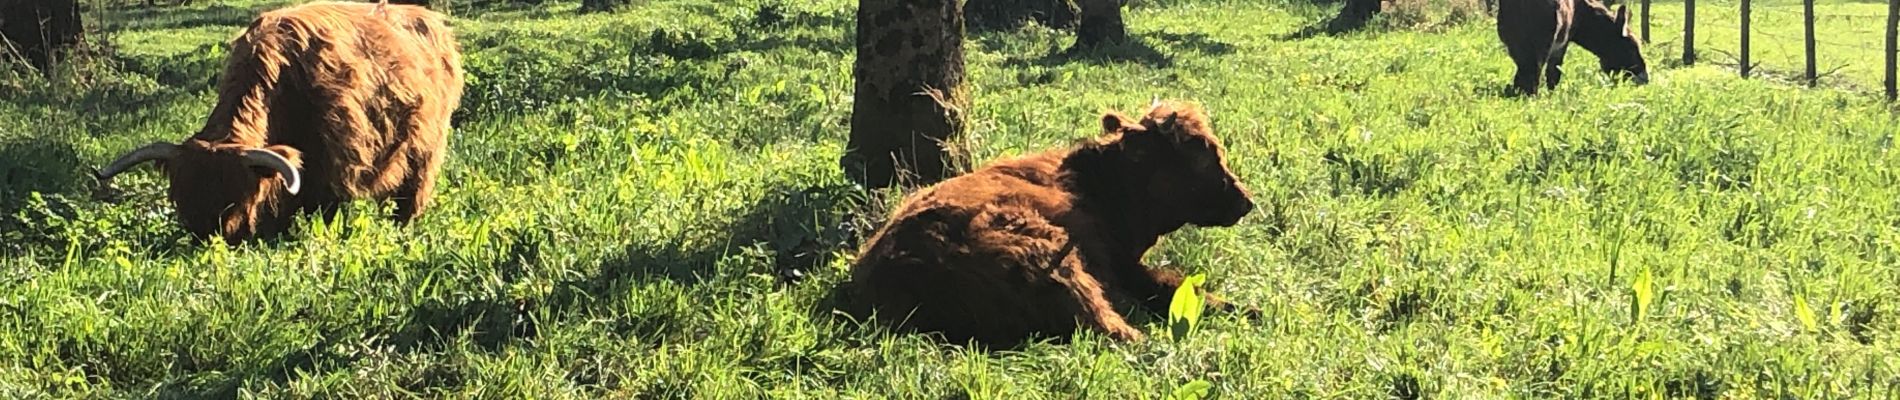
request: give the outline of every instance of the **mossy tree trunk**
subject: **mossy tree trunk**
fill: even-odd
[[[0,40],[0,53],[11,53],[23,57],[31,66],[49,74],[67,52],[83,41],[83,26],[81,13],[76,0],[0,0]]]
[[[840,163],[849,177],[868,187],[879,188],[897,184],[931,184],[955,174],[967,164],[957,143],[966,126],[967,93],[964,84],[964,22],[959,0],[861,0],[857,16],[857,57],[854,69],[855,91],[848,152]]]
[[[1088,48],[1106,44],[1120,43],[1127,39],[1127,33],[1121,11],[1123,0],[1078,0],[1081,15],[1081,19],[1077,32],[1076,48]]]

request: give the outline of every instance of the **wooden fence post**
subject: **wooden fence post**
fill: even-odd
[[[1751,4],[1751,0],[1741,0],[1740,29],[1740,40],[1739,69],[1741,77],[1746,80],[1749,76],[1751,67],[1750,62],[1750,34]]]
[[[1650,8],[1651,0],[1641,0],[1641,41],[1646,44],[1651,42],[1650,35],[1650,25],[1651,17]]]
[[[1693,65],[1695,61],[1694,38],[1695,0],[1684,0],[1685,12],[1684,37],[1684,46],[1683,59],[1684,65]]]
[[[1805,71],[1805,76],[1808,82],[1809,87],[1815,87],[1818,83],[1816,55],[1815,26],[1815,17],[1813,8],[1815,0],[1804,0],[1804,22],[1805,62],[1806,66]]]
[[[1889,0],[1889,15],[1887,27],[1886,66],[1886,95],[1890,102],[1897,100],[1896,81],[1896,57],[1900,57],[1900,0]]]

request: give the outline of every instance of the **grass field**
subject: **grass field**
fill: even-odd
[[[1186,339],[1167,340],[1162,315],[1140,319],[1154,340],[1122,345],[1091,335],[1009,351],[973,350],[855,322],[837,313],[855,241],[893,196],[852,191],[837,168],[850,110],[853,2],[842,0],[638,0],[624,12],[578,16],[575,1],[522,8],[459,4],[455,13],[471,81],[434,209],[413,227],[396,227],[365,201],[333,221],[306,220],[293,239],[235,247],[194,244],[171,222],[162,179],[148,169],[127,173],[116,201],[94,200],[88,170],[133,145],[188,136],[202,124],[226,41],[268,2],[201,0],[187,7],[94,9],[113,51],[51,82],[12,75],[0,84],[0,398],[264,397],[635,398],[1164,398],[1190,382],[1208,382],[1215,398],[1890,398],[1900,394],[1900,165],[1894,108],[1851,84],[1805,89],[1771,80],[1742,80],[1720,65],[1662,66],[1649,86],[1619,86],[1594,73],[1594,58],[1574,51],[1566,86],[1535,99],[1502,97],[1511,68],[1488,22],[1295,39],[1288,36],[1328,17],[1328,7],[1279,1],[1143,0],[1127,16],[1139,43],[1079,57],[1056,57],[1069,35],[1040,28],[973,33],[968,44],[977,161],[1025,153],[1087,137],[1102,110],[1134,110],[1156,97],[1203,101],[1261,208],[1235,228],[1185,230],[1168,238],[1149,261],[1208,276],[1208,288],[1265,311],[1260,321],[1214,315]],[[1873,3],[1823,3],[1823,12],[1861,13]],[[1772,18],[1762,28],[1785,32],[1796,19]],[[1830,19],[1831,28],[1855,31],[1859,20]]]

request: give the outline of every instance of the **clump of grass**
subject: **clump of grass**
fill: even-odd
[[[1649,86],[1623,86],[1581,67],[1546,97],[1504,98],[1511,67],[1486,23],[1436,23],[1325,38],[1285,38],[1332,12],[1329,5],[1231,0],[1141,1],[1126,16],[1147,58],[1049,58],[1071,37],[1040,28],[976,34],[968,47],[972,156],[979,162],[1062,146],[1099,133],[1100,111],[1136,109],[1155,97],[1200,100],[1211,112],[1234,169],[1261,208],[1234,227],[1184,229],[1167,237],[1144,261],[1205,278],[1200,287],[1261,311],[1259,321],[1212,313],[1135,316],[1154,341],[1118,344],[1090,334],[1004,353],[970,349],[852,319],[847,281],[851,254],[901,192],[864,195],[848,185],[838,166],[851,109],[852,0],[653,0],[607,13],[578,14],[576,0],[527,7],[465,1],[456,23],[471,80],[432,212],[406,228],[381,218],[390,205],[359,201],[334,219],[306,218],[290,239],[232,247],[192,242],[172,223],[163,178],[142,169],[122,176],[117,198],[95,199],[86,169],[144,141],[176,141],[203,124],[225,41],[249,21],[238,14],[282,4],[273,0],[200,0],[200,4],[142,9],[109,40],[116,49],[84,78],[1,77],[0,108],[0,398],[172,397],[895,398],[1235,397],[1290,398],[1852,398],[1883,393],[1896,378],[1896,236],[1900,225],[1892,108],[1868,93],[1743,80],[1719,67],[1667,68]],[[1859,13],[1876,4],[1822,4],[1821,13]],[[1853,20],[1822,19],[1822,32],[1860,30]],[[1421,21],[1447,20],[1448,9],[1424,9]],[[1800,29],[1762,16],[1760,29]],[[1572,52],[1570,65],[1594,65],[1588,52]]]
[[[1399,30],[1441,31],[1462,24],[1489,20],[1490,14],[1482,0],[1387,0],[1383,12],[1379,14],[1374,23],[1388,29]]]

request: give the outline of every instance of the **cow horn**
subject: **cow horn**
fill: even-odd
[[[150,144],[131,151],[122,155],[102,169],[95,171],[94,176],[97,180],[104,181],[109,180],[118,174],[134,166],[148,161],[159,160],[169,160],[178,154],[179,146],[175,144],[159,142]]]
[[[250,149],[243,153],[245,165],[249,167],[262,167],[269,168],[279,173],[285,181],[286,188],[290,194],[298,194],[301,184],[301,177],[295,166],[291,165],[289,161],[282,156],[272,151],[261,149]]]

